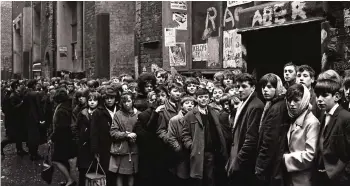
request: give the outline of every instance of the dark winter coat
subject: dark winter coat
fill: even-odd
[[[91,145],[90,132],[92,113],[91,116],[88,112],[88,108],[85,108],[79,113],[77,118],[78,136],[78,144],[77,163],[77,167],[80,169],[87,169],[91,163],[94,159],[94,155],[91,150]]]
[[[8,105],[7,107],[8,111],[5,116],[7,125],[6,126],[6,134],[9,139],[15,141],[25,141],[27,137],[27,132],[25,123],[23,119],[23,115],[24,115],[23,111],[22,98],[19,94],[20,93],[12,92],[8,100]]]
[[[232,170],[238,172],[254,179],[254,175],[256,159],[257,155],[257,149],[259,133],[259,129],[260,121],[264,107],[263,102],[258,98],[256,93],[254,92],[249,99],[238,117],[236,126],[234,126],[233,131],[233,141],[231,149],[230,156],[228,163]]]
[[[159,138],[163,140],[164,144],[167,144],[168,142],[168,136],[167,134],[168,126],[170,119],[178,114],[178,109],[172,105],[169,101],[170,100],[166,100],[164,109],[162,109],[159,113],[158,126],[157,133],[159,137]]]
[[[25,94],[23,100],[23,108],[24,118],[23,118],[27,126],[28,136],[28,143],[34,146],[40,144],[40,135],[41,137],[40,130],[40,121],[44,121],[45,120],[43,112],[41,108],[40,100],[40,96],[39,93],[31,89],[28,89]]]
[[[161,139],[159,139],[156,133],[157,127],[157,123],[159,116],[158,112],[155,112],[155,108],[150,107],[138,115],[138,119],[135,125],[134,131],[137,135],[137,139],[136,142],[138,146],[139,152],[139,176],[142,178],[147,179],[147,178],[152,180],[158,179],[156,176],[159,170],[160,165],[158,160],[162,157],[162,152],[160,152],[160,149],[163,145]]]
[[[284,164],[282,160],[284,152],[287,150],[286,147],[287,132],[288,132],[290,125],[288,113],[285,100],[282,96],[279,99],[273,100],[269,109],[267,110],[260,127],[258,143],[258,154],[255,167],[255,171],[259,176],[261,180],[265,185],[278,186],[283,183],[282,175]]]
[[[110,135],[110,130],[112,122],[112,118],[111,116],[104,105],[100,105],[94,112],[92,115],[91,122],[91,129],[90,133],[91,143],[91,149],[94,154],[98,154],[100,158],[100,162],[102,167],[106,173],[107,173],[109,169],[110,153],[110,149],[112,141],[112,139]]]
[[[183,119],[184,124],[182,132],[182,140],[186,149],[190,150],[190,178],[203,179],[203,174],[205,141],[205,127],[202,121],[200,112],[196,106],[192,111],[188,112]],[[208,107],[208,114],[210,114],[214,122],[217,132],[220,143],[219,151],[218,155],[220,155],[219,159],[227,159],[228,155],[226,147],[226,141],[224,136],[222,127],[219,121],[219,113],[212,108]],[[222,165],[215,167],[217,169],[221,167],[223,170],[224,166]]]
[[[53,128],[52,133],[49,138],[51,139],[54,144],[53,162],[54,161],[63,161],[63,162],[76,156],[76,152],[75,145],[73,142],[73,137],[76,135],[72,133],[71,124],[72,111],[71,104],[69,100],[66,100],[58,105],[56,109],[54,114],[52,126]]]

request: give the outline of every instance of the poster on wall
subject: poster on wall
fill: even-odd
[[[344,27],[350,27],[350,9],[349,8],[345,8],[347,9],[344,9]]]
[[[62,57],[68,57],[68,47],[64,46],[60,46],[59,49],[59,56]]]
[[[169,49],[169,56],[170,66],[186,66],[186,57],[185,42],[179,42],[178,44],[177,42],[175,46],[170,46]]]
[[[192,60],[195,61],[206,61],[208,60],[207,43],[203,44],[200,44],[192,45]]]
[[[176,42],[176,30],[173,28],[165,28],[164,30],[165,40],[164,38],[165,42],[165,47],[171,46],[175,46]]]
[[[251,2],[252,1],[227,1],[227,7],[231,7],[239,5],[244,4]]]
[[[187,30],[187,13],[175,12],[173,12],[172,20],[176,22],[178,25],[179,26],[175,27],[176,29],[181,30]]]
[[[230,30],[224,31],[223,38],[223,68],[241,68],[242,66],[241,57],[242,59],[241,39],[241,35],[239,34],[237,34],[237,30],[235,28],[234,30]]]
[[[186,1],[170,1],[170,8],[172,9],[183,10],[187,10],[187,6]]]

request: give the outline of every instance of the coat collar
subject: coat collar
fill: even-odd
[[[343,108],[339,105],[336,110],[335,110],[328,123],[327,126],[326,130],[324,131],[325,141],[330,137],[330,134],[335,124],[337,119],[340,112]],[[326,117],[326,116],[327,115],[323,116]],[[321,126],[324,127],[326,126]]]
[[[166,100],[165,105],[165,109],[174,113],[178,112],[177,111],[177,108],[176,108],[171,104],[169,100]]]
[[[305,122],[306,117],[308,114],[308,113],[312,112],[308,109],[307,109],[299,116],[298,117],[295,121],[294,123],[300,127],[303,128],[303,126]]]

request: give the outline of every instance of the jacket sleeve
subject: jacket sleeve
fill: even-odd
[[[290,153],[284,154],[284,161],[288,172],[290,172],[301,171],[309,168],[312,167],[316,151],[317,140],[320,126],[318,121],[316,122],[312,122],[305,126],[306,134],[306,139],[305,143],[306,147],[305,150],[301,151],[292,152]]]
[[[163,112],[162,111],[159,115],[158,122],[158,127],[157,132],[156,132],[158,136],[164,143],[168,143],[167,134],[167,127],[166,127],[167,125],[165,117]]]
[[[181,135],[182,139],[182,141],[186,149],[191,150],[193,142],[191,134],[191,130],[190,125],[191,125],[188,119],[188,116],[186,115],[183,120],[183,127]]]
[[[182,132],[177,130],[179,129],[175,126],[179,124],[179,120],[174,118],[172,118],[171,120],[170,118],[168,129],[168,134],[167,132],[168,137],[168,141],[170,146],[171,146],[171,148],[175,150],[175,151],[180,150],[181,147],[178,141],[177,140],[177,134],[181,133]]]
[[[266,175],[266,172],[268,167],[274,159],[274,154],[276,150],[276,145],[278,142],[278,138],[279,130],[278,126],[281,125],[282,120],[281,116],[284,114],[276,110],[274,110],[273,113],[268,114],[266,119],[264,123],[263,124],[265,129],[263,133],[261,146],[259,148],[258,155],[257,157],[255,170],[257,174],[264,175]]]
[[[119,122],[118,118],[114,118],[112,124],[110,131],[110,134],[113,140],[115,141],[126,140],[127,138],[127,133],[121,129],[120,125],[122,125]]]
[[[99,124],[100,114],[99,110],[95,110],[97,111],[93,112],[91,119],[90,127],[91,131],[90,129],[91,148],[91,151],[94,153],[98,153],[99,137]]]
[[[261,117],[263,110],[263,108],[254,108],[248,116],[248,123],[246,135],[245,140],[238,154],[238,163],[241,165],[253,160],[255,161],[256,153],[259,132],[259,125]]]

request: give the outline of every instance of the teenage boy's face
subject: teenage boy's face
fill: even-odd
[[[296,82],[299,84],[303,84],[308,88],[310,88],[312,83],[314,82],[314,81],[313,77],[311,77],[309,72],[305,70],[302,72],[298,72],[297,75]]]
[[[109,96],[105,98],[105,105],[109,107],[111,107],[115,105],[116,101],[115,97],[111,96]]]
[[[217,103],[219,103],[220,99],[223,95],[223,91],[220,89],[214,89],[213,93],[212,97],[213,95],[213,100]]]
[[[328,112],[329,112],[338,101],[340,97],[339,93],[335,93],[333,96],[331,93],[326,93],[323,95],[317,95],[317,104],[320,109],[325,110]]]
[[[350,102],[350,87],[344,87],[344,95],[346,99],[347,102]]]
[[[187,112],[191,111],[194,107],[194,102],[192,101],[185,101],[183,104],[183,109]]]
[[[237,82],[237,86],[240,100],[245,101],[249,96],[253,91],[254,93],[255,87],[256,86],[251,86],[248,81],[243,81],[245,82]]]
[[[180,101],[181,97],[181,93],[177,88],[173,88],[172,90],[171,88],[170,94],[170,98],[173,102],[177,102]]]
[[[160,85],[164,84],[165,80],[165,76],[164,78],[162,73],[158,73],[156,77],[157,84]]]
[[[167,94],[163,91],[162,91],[158,93],[157,96],[158,100],[161,105],[164,105],[167,98],[168,98]]]
[[[197,90],[197,86],[196,85],[191,83],[191,85],[190,83],[187,87],[187,92],[191,94],[195,94],[196,90]]]
[[[95,99],[90,98],[88,101],[88,104],[89,108],[94,109],[97,107],[98,103],[99,102]]]
[[[223,81],[224,86],[232,85],[233,84],[233,80],[225,77]]]
[[[296,73],[295,67],[293,66],[286,66],[284,69],[284,77],[285,81],[289,82],[290,81],[294,80],[295,79],[297,74]]]
[[[265,100],[270,100],[274,98],[275,96],[276,90],[277,89],[273,87],[269,81],[265,86],[265,87],[262,88],[262,93]]]
[[[199,95],[197,96],[198,106],[202,107],[206,107],[209,103],[209,94],[205,94],[203,95]]]

